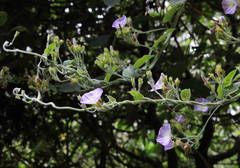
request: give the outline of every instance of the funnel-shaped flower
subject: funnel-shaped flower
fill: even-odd
[[[203,112],[207,112],[208,110],[208,106],[200,105],[194,105],[194,110],[196,111]],[[202,103],[207,102],[208,102],[210,101],[204,98],[201,98],[197,99],[194,101]]]
[[[150,91],[154,91],[162,89],[162,88],[164,84],[163,79],[165,75],[162,73],[161,74],[161,75],[159,79],[154,85]]]
[[[160,127],[158,135],[156,141],[165,147],[164,148],[165,151],[168,150],[172,149],[174,147],[174,143],[171,138],[171,128],[170,124],[165,124],[161,127]]]
[[[98,102],[103,92],[104,91],[100,88],[96,88],[98,89],[95,89],[87,93],[85,93],[82,97],[81,96],[80,103],[85,104],[94,104]]]
[[[222,0],[222,7],[224,11],[225,14],[234,14],[237,8],[238,4],[238,0]]]
[[[125,16],[123,16],[117,19],[113,22],[112,27],[117,29],[121,27],[122,29],[127,23],[127,17]]]
[[[175,119],[178,121],[176,122],[182,123],[186,122],[186,121],[183,115],[177,115]]]

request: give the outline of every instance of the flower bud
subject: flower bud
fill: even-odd
[[[143,82],[143,79],[142,78],[138,78],[138,90],[140,90],[142,86]]]
[[[136,85],[135,78],[131,78],[131,83],[134,89],[136,88]]]
[[[175,143],[176,146],[179,146],[183,144],[184,143],[180,140],[176,140]]]
[[[147,71],[146,74],[148,79],[152,79],[152,72],[151,71]]]
[[[180,80],[177,78],[175,81],[175,85],[178,86],[180,85]]]

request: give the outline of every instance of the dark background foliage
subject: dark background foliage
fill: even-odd
[[[29,90],[28,85],[29,78],[35,73],[37,61],[33,56],[19,54],[7,53],[1,50],[0,57],[0,66],[7,66],[10,70],[10,80],[1,83],[0,102],[0,167],[9,168],[17,167],[22,168],[37,167],[41,168],[46,167],[52,168],[59,167],[95,167],[99,168],[112,167],[136,167],[141,168],[160,167],[179,168],[184,167],[211,168],[215,165],[217,167],[240,167],[240,145],[239,132],[233,135],[234,130],[239,128],[239,114],[233,115],[227,112],[228,106],[220,108],[213,121],[211,120],[199,142],[199,146],[189,151],[179,148],[164,152],[162,148],[155,140],[159,128],[165,119],[172,119],[174,112],[171,106],[147,104],[141,105],[129,105],[106,112],[100,112],[96,115],[66,111],[60,111],[34,104],[27,104],[14,98],[11,93],[13,88],[20,87]],[[148,52],[144,48],[131,46],[120,40],[116,40],[115,31],[111,26],[114,20],[123,15],[131,17],[133,26],[142,30],[149,30],[154,28],[154,23],[161,22],[163,15],[154,18],[146,14],[146,6],[156,8],[152,0],[147,3],[143,0],[57,0],[0,0],[0,11],[5,12],[1,19],[0,31],[0,44],[11,39],[16,31],[22,32],[13,45],[17,48],[24,49],[28,46],[35,52],[43,53],[46,45],[47,34],[53,32],[64,40],[76,37],[84,37],[87,44],[86,64],[91,75],[100,79],[104,74],[94,63],[96,56],[102,52],[103,48],[111,45],[120,52],[123,59],[130,58],[135,60]],[[176,45],[170,44],[166,51],[153,69],[154,79],[158,78],[161,72],[171,76],[181,78],[181,87],[192,89],[194,97],[205,97],[209,95],[209,91],[203,84],[200,77],[190,72],[193,68],[206,74],[213,71],[216,64],[221,64],[226,72],[232,70],[240,61],[238,45],[222,45],[213,34],[206,33],[209,28],[199,21],[204,17],[210,20],[218,12],[222,12],[220,1],[192,1],[187,2],[185,11],[177,24],[177,30],[173,35]],[[50,90],[45,94],[45,100],[53,101],[59,105],[69,105],[78,107],[76,95],[84,93],[82,92],[67,93],[61,90],[57,92]],[[132,97],[123,94],[131,89],[131,84],[118,83],[103,91],[121,99]],[[198,43],[191,52],[184,52],[187,47],[180,44],[177,37],[181,36],[183,31],[189,31],[191,35],[190,39],[197,39]],[[195,132],[207,118],[204,114],[194,116],[190,114],[188,119]],[[228,16],[232,33],[235,37],[239,32],[238,24],[240,20],[233,16]],[[70,57],[66,52],[66,44],[61,47],[63,59]],[[147,36],[143,35],[138,38],[140,42],[146,41]],[[158,0],[156,4],[163,5],[166,0]],[[160,23],[160,27],[169,25]],[[240,106],[236,102],[233,107]]]

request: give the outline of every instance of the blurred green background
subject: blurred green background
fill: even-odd
[[[203,168],[240,168],[240,139],[239,122],[240,110],[238,102],[221,107],[208,125],[197,147],[188,151],[178,148],[165,152],[160,144],[155,141],[159,128],[165,119],[171,120],[179,110],[188,120],[188,125],[184,128],[191,134],[200,130],[202,121],[206,121],[206,116],[192,111],[191,107],[158,105],[151,104],[135,105],[128,105],[106,112],[100,112],[94,115],[87,113],[79,113],[65,110],[59,111],[49,107],[44,107],[37,104],[27,104],[12,97],[12,89],[18,86],[35,94],[34,90],[30,86],[31,80],[36,72],[37,59],[29,55],[7,53],[0,49],[0,68],[6,65],[9,69],[5,79],[0,81],[0,167],[7,168],[108,168],[182,168],[190,167]],[[166,7],[169,1],[164,0],[31,0],[0,0],[0,44],[11,40],[16,30],[21,33],[14,43],[14,47],[33,51],[42,54],[45,48],[48,34],[58,35],[63,40],[75,38],[83,39],[86,46],[86,52],[85,62],[90,74],[94,77],[100,79],[104,78],[104,73],[94,62],[97,56],[102,53],[104,48],[108,48],[112,44],[114,49],[118,50],[123,60],[134,61],[147,53],[147,48],[137,47],[116,38],[112,23],[115,19],[124,15],[131,18],[133,27],[144,31],[164,27],[170,27],[171,22],[162,23],[167,9]],[[204,85],[201,78],[201,74],[207,74],[213,72],[217,64],[221,64],[227,73],[240,63],[240,49],[238,44],[227,44],[210,31],[211,26],[214,26],[213,17],[223,15],[220,0],[212,1],[204,0],[200,1],[188,0],[185,9],[177,23],[176,30],[172,36],[171,41],[152,71],[155,79],[159,77],[161,72],[181,80],[181,87],[192,89],[193,98],[205,97],[209,95],[209,91]],[[67,85],[61,85],[60,90],[48,90],[45,94],[44,101],[53,101],[57,104],[78,107],[77,94],[83,94],[83,91],[71,88]],[[121,83],[115,84],[103,91],[119,99],[132,99],[127,93],[131,88],[131,84]],[[232,16],[227,16],[231,33],[236,37],[239,33],[239,12]],[[157,39],[162,32],[158,32],[153,35],[139,35],[139,40],[142,44],[152,38]],[[61,48],[62,58],[68,59],[70,55],[67,51],[66,43]],[[148,95],[147,81],[143,86]],[[49,81],[53,86],[58,84]]]

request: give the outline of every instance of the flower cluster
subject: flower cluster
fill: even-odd
[[[160,127],[158,135],[156,141],[165,147],[164,148],[165,151],[168,150],[172,149],[174,146],[174,141],[172,140],[171,127],[169,123],[165,124],[161,127]],[[194,105],[194,110],[196,111],[203,112],[207,112],[209,110],[208,106],[200,105]],[[186,121],[183,115],[177,115],[175,118],[178,123],[182,124],[186,122]],[[196,102],[202,103],[206,103],[210,101],[204,98],[198,98],[200,99],[196,99]]]

